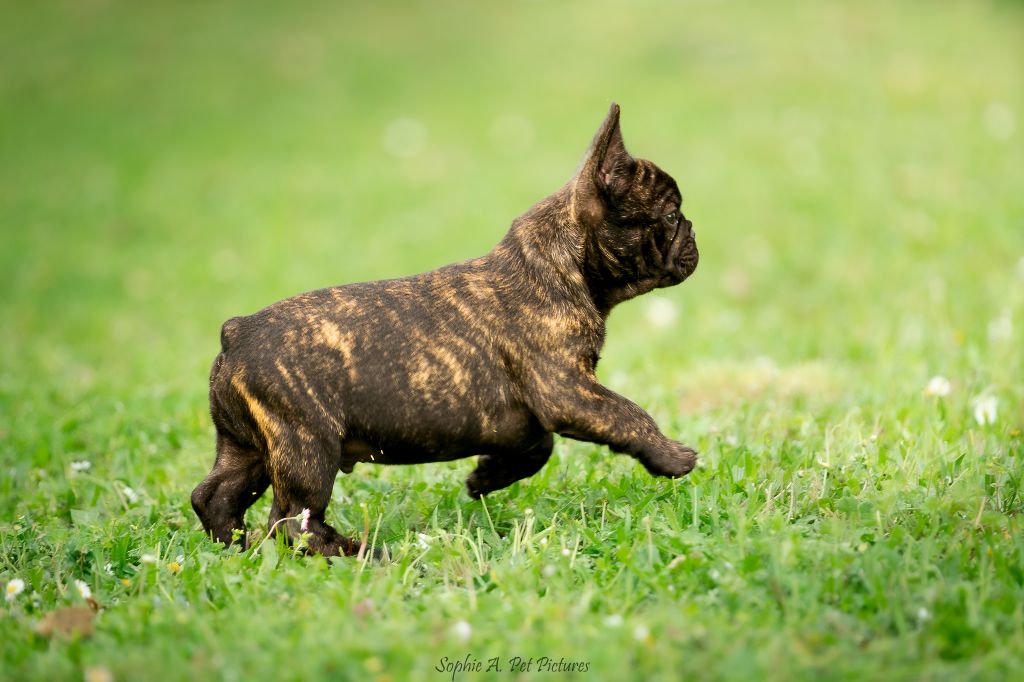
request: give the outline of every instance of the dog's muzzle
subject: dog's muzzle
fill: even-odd
[[[689,276],[695,270],[699,257],[692,222],[683,216],[666,242],[662,256],[662,265],[674,279],[681,281]]]

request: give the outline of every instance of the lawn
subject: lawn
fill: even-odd
[[[754,679],[1006,679],[1024,667],[1024,10],[1019,2],[668,2],[468,3],[5,2],[0,11],[0,544],[0,680],[225,680]],[[701,451],[700,467],[680,481],[653,479],[634,460],[563,438],[542,472],[476,503],[462,489],[473,460],[408,467],[360,466],[337,480],[328,519],[389,549],[388,562],[306,557],[273,539],[245,552],[222,550],[203,535],[188,496],[214,459],[205,385],[222,321],[299,292],[333,284],[411,274],[486,252],[518,214],[569,178],[612,100],[621,103],[625,144],[677,177],[702,250],[692,280],[623,305],[613,314],[599,372],[606,383],[648,409],[667,433]],[[99,609],[79,634],[53,633],[88,591]],[[270,493],[249,511],[249,528],[265,529]]]

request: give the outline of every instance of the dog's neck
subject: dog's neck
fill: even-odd
[[[489,255],[514,271],[524,273],[535,285],[549,291],[552,299],[569,301],[585,310],[592,310],[604,322],[616,304],[630,297],[607,285],[606,281],[588,265],[587,229],[584,224],[588,217],[577,204],[575,186],[571,182],[559,191],[534,205],[531,209],[514,221],[509,231]]]

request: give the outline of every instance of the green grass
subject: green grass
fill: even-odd
[[[22,578],[26,591],[0,606],[0,679],[81,679],[85,670],[107,669],[117,679],[452,679],[435,669],[441,660],[490,657],[536,659],[521,679],[570,677],[537,671],[539,656],[589,663],[581,679],[1007,679],[1024,665],[1024,357],[1024,7],[1009,2],[543,3],[296,4],[10,3],[0,9],[0,551],[0,584]],[[223,320],[313,287],[417,272],[487,251],[517,214],[568,179],[611,100],[621,102],[626,144],[678,178],[701,245],[702,262],[691,282],[626,304],[613,315],[600,371],[605,381],[650,410],[667,433],[699,448],[702,466],[682,481],[653,480],[632,460],[564,439],[544,471],[476,504],[461,489],[473,461],[403,468],[363,467],[338,479],[329,516],[343,530],[368,533],[391,550],[390,564],[303,557],[274,542],[248,554],[221,551],[204,537],[187,499],[214,457],[204,384]],[[91,637],[69,641],[36,635],[32,627],[54,608],[82,603],[73,581],[84,580],[102,607]],[[972,408],[978,395],[997,399],[996,422],[979,425]],[[951,379],[948,397],[923,394],[933,374]],[[269,499],[250,511],[249,526],[264,527]]]

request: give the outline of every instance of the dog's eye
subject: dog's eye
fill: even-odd
[[[677,223],[679,215],[678,211],[672,211],[664,216],[663,218],[668,224],[673,225]]]

